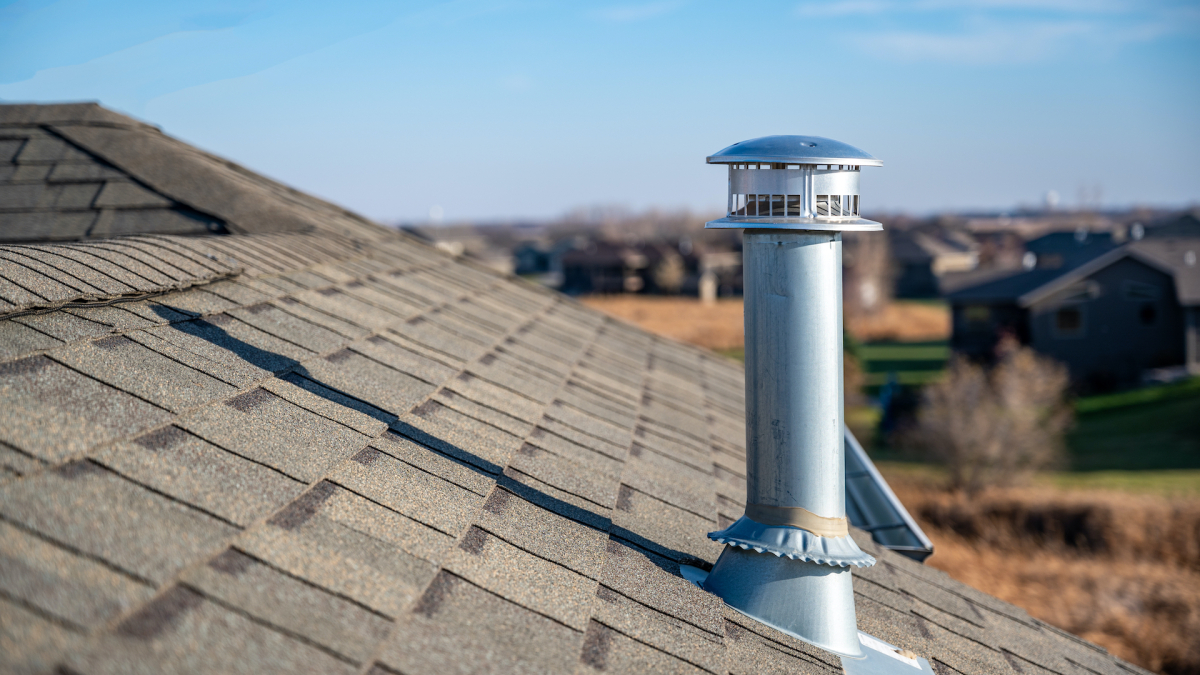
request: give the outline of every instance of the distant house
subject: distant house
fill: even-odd
[[[991,357],[998,341],[1007,334],[1066,364],[1075,383],[1087,389],[1104,389],[1135,383],[1150,369],[1185,366],[1193,373],[1200,373],[1200,269],[1197,265],[1200,238],[1162,238],[1154,237],[1113,248],[1100,245],[1080,247],[1088,251],[1062,256],[1057,266],[1042,266],[985,280],[949,293],[953,324],[952,349],[985,360]]]
[[[695,254],[684,256],[673,246],[666,244],[646,244],[630,245],[600,240],[566,252],[561,256],[562,284],[559,290],[570,295],[628,293],[650,293],[679,294],[689,270],[696,267]]]
[[[921,232],[901,232],[891,237],[890,242],[895,277],[894,290],[896,297],[908,298],[935,297],[939,292],[939,278],[946,273],[967,272],[975,269],[979,261],[978,246],[966,236],[938,236]]]
[[[1177,216],[1157,222],[1143,229],[1144,237],[1149,238],[1200,238],[1200,209],[1194,209]]]
[[[1050,269],[1071,269],[1119,246],[1110,232],[1092,232],[1085,229],[1080,229],[1073,232],[1066,231],[1049,233],[1025,243],[1026,256],[1023,262],[1026,268]]]

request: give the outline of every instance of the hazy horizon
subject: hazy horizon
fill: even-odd
[[[725,170],[704,164],[704,157],[737,141],[782,132],[826,136],[857,146],[884,160],[884,167],[863,169],[863,211],[923,214],[951,211],[1003,211],[1042,204],[1047,191],[1057,191],[1061,209],[1141,206],[1180,208],[1200,202],[1200,124],[1200,7],[1186,0],[910,0],[843,0],[734,6],[678,1],[617,5],[487,1],[388,3],[375,1],[343,6],[273,0],[155,3],[144,0],[0,0],[0,101],[91,100],[161,126],[167,133],[382,222],[426,222],[439,212],[447,222],[550,220],[580,206],[626,204],[631,210],[720,209],[725,199]]]

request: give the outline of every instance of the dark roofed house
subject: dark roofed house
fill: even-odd
[[[1195,208],[1177,216],[1159,221],[1143,229],[1144,236],[1148,238],[1166,238],[1170,239],[1193,238],[1200,238],[1200,208]]]
[[[1075,383],[1089,389],[1104,389],[1136,383],[1153,369],[1172,368],[1200,373],[1200,271],[1196,259],[1200,249],[1200,238],[1179,239],[1163,237],[1148,238],[1115,247],[1105,237],[1093,244],[1072,244],[1069,235],[1038,250],[1038,267],[989,279],[954,290],[947,295],[952,307],[953,349],[978,358],[989,358],[1001,336],[1008,335],[1066,364]],[[1041,265],[1048,256],[1053,264]]]
[[[1079,229],[1073,232],[1052,232],[1033,239],[1025,243],[1025,251],[1033,256],[1027,258],[1030,267],[1041,269],[1054,269],[1073,268],[1118,246],[1110,232],[1091,232],[1085,229]]]
[[[843,672],[838,657],[749,619],[681,577],[681,564],[709,568],[721,550],[705,534],[739,517],[745,505],[743,370],[708,352],[652,336],[544,290],[446,256],[431,247],[187,146],[148,126],[92,105],[0,106],[0,230],[12,243],[0,246],[0,666],[3,672],[118,673]],[[854,573],[860,628],[929,660],[938,673],[1143,673],[1096,647],[872,541],[862,529],[852,534],[881,564]],[[850,514],[904,554],[921,557],[925,541],[863,454],[854,452]],[[121,199],[100,199],[113,184]]]
[[[965,236],[947,236],[942,233],[897,230],[889,232],[889,242],[894,270],[894,292],[897,297],[908,298],[936,297],[939,293],[939,280],[947,274],[968,272],[975,269],[979,261],[979,246]]]

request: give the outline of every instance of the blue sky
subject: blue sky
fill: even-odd
[[[627,4],[460,0],[456,2],[169,1],[0,0],[0,99],[11,101],[92,100],[156,124],[177,137],[379,220],[425,220],[436,206],[447,220],[547,218],[584,205],[714,209],[724,204],[725,172],[702,161],[706,155],[739,140],[777,133],[828,136],[860,147],[885,160],[884,168],[863,170],[863,207],[923,213],[946,209],[1005,209],[1038,202],[1053,189],[1068,208],[1084,200],[1112,208],[1136,204],[1176,206],[1200,202],[1200,5],[1194,0],[848,0],[748,3],[667,1]]]

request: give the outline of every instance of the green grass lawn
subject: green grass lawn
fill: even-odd
[[[1076,399],[1076,423],[1067,436],[1068,470],[1045,474],[1037,480],[1065,488],[1099,488],[1138,492],[1200,495],[1200,377],[1180,382]],[[895,342],[863,344],[857,347],[865,374],[868,392],[875,394],[893,371],[901,385],[919,386],[935,380],[943,371],[950,352],[945,342],[898,343]],[[861,441],[870,445],[870,430],[877,421],[877,411],[847,411],[847,421]],[[734,359],[744,360],[743,349],[721,352]],[[892,459],[892,453],[877,449],[883,458]]]
[[[1151,494],[1160,496],[1193,498],[1200,497],[1200,470],[1188,469],[1161,471],[1108,471],[1078,472],[1066,471],[1041,473],[1034,478],[1033,485],[1065,490],[1107,490],[1138,494]],[[946,472],[943,467],[929,463],[880,459],[875,459],[875,465],[886,476],[916,478],[940,484],[946,480]]]
[[[867,379],[867,387],[877,387],[886,383],[889,374],[895,372],[900,385],[922,385],[937,378],[944,368],[950,353],[946,341],[904,343],[896,342],[869,343],[856,347]],[[744,361],[744,348],[720,350],[721,354],[739,361]]]
[[[1161,471],[1145,470],[1125,470],[1074,472],[1053,472],[1040,475],[1034,482],[1064,489],[1077,489],[1086,490],[1097,489],[1168,496],[1200,497],[1200,469],[1174,469]]]
[[[1175,469],[1200,469],[1200,377],[1182,382],[1078,399],[1076,403],[1076,424],[1067,437],[1071,469],[1076,472],[1123,470],[1153,471]]]
[[[863,344],[858,349],[866,379],[866,385],[872,394],[877,393],[878,388],[886,383],[891,373],[895,373],[897,382],[902,385],[917,386],[923,385],[936,379],[944,369],[950,354],[949,348],[945,340],[931,342],[884,342]]]
[[[738,347],[738,348],[719,350],[714,350],[718,353],[730,358],[744,363],[745,357],[744,347]]]

